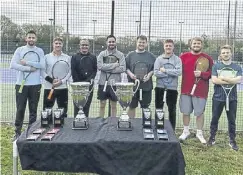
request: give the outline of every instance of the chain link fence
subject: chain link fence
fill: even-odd
[[[15,1],[1,1],[1,88],[2,96],[1,122],[14,122],[16,109],[14,84],[16,79],[16,71],[8,69],[13,53],[17,47],[24,45],[24,36],[26,31],[33,29],[37,32],[38,40],[37,45],[42,48],[47,55],[51,50],[51,42],[54,36],[60,36],[64,38],[64,52],[71,56],[79,51],[79,39],[84,38],[89,39],[91,44],[90,51],[96,55],[106,48],[105,40],[106,36],[112,33],[117,37],[117,44],[118,50],[122,51],[125,55],[130,51],[135,50],[136,44],[136,37],[141,34],[146,35],[150,41],[147,49],[157,56],[163,53],[162,41],[169,38],[175,40],[175,54],[179,55],[184,52],[188,51],[188,40],[195,36],[201,36],[204,40],[204,51],[217,60],[220,46],[227,43],[234,47],[234,61],[242,65],[243,57],[243,1],[180,1],[176,0],[172,1],[156,0],[151,1],[147,0],[142,1],[138,0],[131,1],[127,0],[119,1],[102,0],[98,1],[93,0],[83,1],[39,1],[35,0]],[[241,116],[243,113],[243,83],[238,88],[237,130],[243,131],[243,120]],[[205,115],[205,128],[209,129],[210,121],[212,116],[211,112],[213,88],[212,82],[210,83],[210,90]],[[97,117],[99,112],[99,102],[97,99],[97,88],[95,88],[90,114],[93,117]],[[222,114],[220,121],[219,129],[223,130],[227,130],[227,119],[225,114]],[[178,106],[177,109],[177,127],[182,127],[182,119]],[[68,111],[70,118],[73,114],[73,105],[71,97],[69,95],[69,107]],[[40,112],[42,108],[43,98],[42,100],[43,92],[42,92],[38,111]],[[151,108],[154,112],[154,95],[153,93]],[[191,127],[195,127],[195,118],[192,117]],[[138,107],[137,112],[137,117],[141,117],[141,111]],[[26,110],[26,120],[28,120],[28,110]],[[123,74],[124,82],[127,76]],[[121,114],[120,107],[117,115]],[[180,85],[178,88],[180,92]]]

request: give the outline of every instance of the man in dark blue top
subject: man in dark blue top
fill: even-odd
[[[210,128],[210,137],[208,142],[208,146],[212,146],[215,142],[215,136],[218,129],[218,125],[219,119],[226,104],[226,95],[221,85],[226,84],[238,84],[241,82],[242,74],[242,70],[240,66],[234,63],[232,63],[232,48],[228,45],[224,45],[226,46],[222,46],[220,50],[220,54],[221,62],[216,63],[213,67],[212,72],[212,81],[215,85],[214,86],[214,90],[212,106],[212,118]],[[234,86],[229,95],[229,109],[230,110],[226,111],[228,122],[228,127],[229,137],[230,141],[229,144],[232,149],[236,151],[238,150],[238,147],[235,140],[236,134],[235,132],[236,128],[235,119],[236,121],[237,101],[237,88],[238,87]],[[230,78],[226,77],[218,76],[218,72],[224,67],[228,67],[232,69],[236,72],[236,77],[234,78]]]

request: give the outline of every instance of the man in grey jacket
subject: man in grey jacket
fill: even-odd
[[[157,58],[154,65],[154,74],[156,77],[155,100],[155,107],[163,109],[164,103],[164,94],[166,99],[167,100],[165,100],[168,107],[169,117],[169,119],[174,130],[175,130],[176,124],[176,107],[178,92],[177,90],[178,86],[178,78],[182,73],[182,66],[181,59],[173,53],[174,48],[174,44],[173,40],[169,39],[164,41],[164,53]],[[166,91],[168,93],[165,93],[165,89]],[[168,67],[165,65],[169,65]]]
[[[101,71],[100,73],[100,77],[98,81],[99,86],[98,87],[98,92],[97,97],[99,101],[100,99],[100,112],[99,117],[104,117],[106,102],[107,98],[108,99],[110,100],[111,110],[111,116],[115,117],[117,113],[117,98],[111,88],[111,82],[121,82],[121,73],[125,72],[126,68],[125,58],[123,53],[117,50],[116,45],[116,37],[110,34],[107,38],[106,43],[107,45],[107,49],[103,51],[98,55],[97,60],[97,69]],[[104,62],[104,58],[111,55],[112,55],[118,58],[118,61],[114,63],[108,63]],[[105,89],[104,87],[107,80],[107,86]]]

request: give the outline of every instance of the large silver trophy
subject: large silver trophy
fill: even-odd
[[[89,89],[92,83],[86,82],[74,82],[70,84],[72,90],[70,92],[72,96],[74,103],[79,109],[78,113],[73,122],[73,128],[71,129],[88,129],[89,125],[88,116],[85,116],[84,111],[83,113],[83,108],[85,105],[87,101],[89,96],[93,89],[93,87],[91,91]]]
[[[128,107],[132,100],[133,95],[135,94],[138,89],[139,85],[140,85],[140,81],[136,79],[135,84],[131,82],[126,83],[122,82],[113,83],[115,82],[113,80],[112,83],[112,89],[116,95],[120,104],[123,109],[123,113],[122,114],[119,118],[118,123],[118,127],[117,125],[118,130],[132,130],[132,126],[131,121],[126,111],[127,107]],[[116,86],[116,92],[113,88],[113,85]],[[135,85],[136,87],[135,91],[133,90]]]

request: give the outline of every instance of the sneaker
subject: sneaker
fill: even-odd
[[[201,143],[206,144],[207,143],[203,136],[202,132],[197,132],[196,136],[200,141]]]
[[[238,151],[239,148],[238,147],[235,141],[231,141],[230,140],[229,145],[233,150]]]
[[[179,140],[183,141],[187,139],[189,137],[190,133],[189,131],[184,131],[183,129],[183,133],[179,136]]]
[[[20,134],[16,133],[12,139],[13,142],[19,138]]]
[[[210,137],[207,143],[207,146],[213,146],[215,143],[215,138]]]

